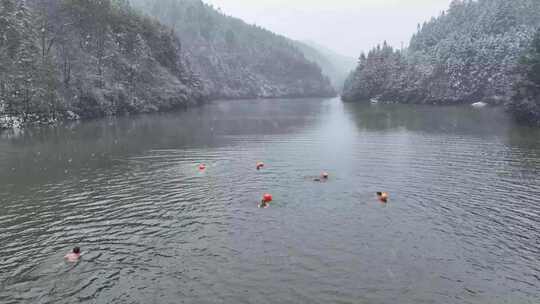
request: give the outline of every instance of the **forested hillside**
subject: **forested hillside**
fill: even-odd
[[[213,98],[291,97],[334,96],[335,92],[329,80],[323,75],[319,66],[309,60],[293,45],[292,41],[257,26],[249,25],[238,19],[226,16],[219,11],[199,0],[130,0],[134,6],[152,16],[174,29],[181,41],[183,49],[190,57],[193,69],[200,75],[204,84],[209,90]]]
[[[0,8],[0,121],[2,125],[35,121],[51,122],[61,118],[89,117],[168,110],[200,102],[205,94],[200,82],[191,71],[186,59],[180,49],[179,41],[172,31],[149,19],[139,15],[122,0],[1,0]]]
[[[412,37],[408,49],[402,51],[393,49],[385,43],[360,56],[358,66],[348,79],[344,88],[343,99],[347,101],[364,101],[373,98],[391,102],[420,103],[459,103],[483,101],[494,104],[503,104],[509,101],[513,94],[513,87],[519,77],[515,72],[520,58],[529,49],[536,30],[540,24],[540,0],[496,0],[462,1],[454,0],[447,11],[418,27],[418,32]]]

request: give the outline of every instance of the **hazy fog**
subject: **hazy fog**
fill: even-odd
[[[256,24],[294,39],[314,41],[329,47],[345,55],[357,57],[362,50],[366,50],[385,39],[391,44],[397,47],[401,47],[401,42],[407,43],[411,35],[416,29],[417,23],[422,22],[448,8],[450,0],[203,0],[220,8],[226,14],[241,18],[247,22]]]

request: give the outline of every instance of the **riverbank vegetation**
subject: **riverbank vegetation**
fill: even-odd
[[[512,102],[513,88],[520,78],[518,72],[520,59],[529,49],[537,29],[540,25],[540,2],[533,0],[492,0],[464,1],[454,0],[447,11],[418,27],[418,31],[412,38],[408,48],[397,51],[385,43],[360,56],[357,68],[349,77],[344,88],[343,99],[347,101],[367,101],[374,98],[384,101],[407,103],[451,104],[483,101],[492,104],[502,105]]]

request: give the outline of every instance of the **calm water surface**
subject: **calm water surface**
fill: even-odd
[[[513,126],[504,113],[497,109],[476,110],[466,107],[378,106],[344,104],[337,100],[220,101],[181,113],[95,121],[71,126],[0,134],[0,303],[394,303],[540,303],[540,131]],[[74,245],[81,245],[84,258],[74,266],[63,262],[63,257]],[[270,209],[260,210],[256,205],[264,192],[271,192],[276,200]],[[389,191],[392,200],[384,206],[374,198],[375,191]],[[332,175],[328,183],[316,183],[311,180],[325,169]],[[256,161],[266,162],[264,171],[255,171]],[[204,161],[209,167],[203,174],[196,167]]]

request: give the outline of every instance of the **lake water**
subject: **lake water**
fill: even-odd
[[[393,303],[540,303],[540,130],[515,127],[500,109],[475,110],[469,107],[448,107],[342,104],[338,99],[315,100],[272,100],[216,102],[180,113],[94,121],[62,127],[1,133],[0,144],[0,303]],[[78,264],[66,264],[62,257],[78,244],[85,255]],[[257,209],[257,204],[266,191],[275,197],[270,209]],[[390,192],[389,204],[382,204],[374,197],[377,190]],[[324,170],[330,173],[330,181],[321,184],[312,180]],[[257,160],[267,163],[263,171],[254,170]],[[202,173],[197,168],[201,162],[209,167]]]

